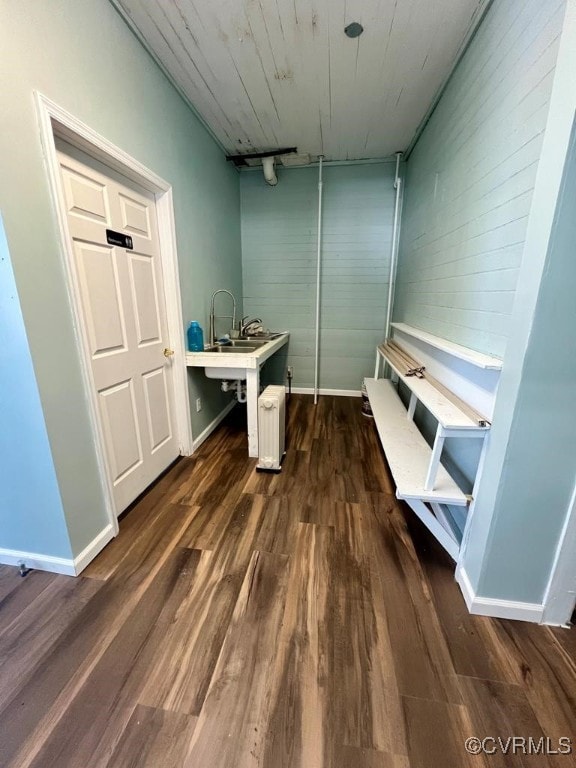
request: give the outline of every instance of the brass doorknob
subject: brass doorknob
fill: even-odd
[[[167,358],[168,358],[174,355],[174,350],[167,348],[165,348],[163,352],[164,356]]]

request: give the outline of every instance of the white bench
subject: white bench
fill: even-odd
[[[442,452],[446,438],[484,438],[489,429],[489,424],[472,416],[469,409],[465,410],[427,378],[406,375],[397,364],[397,359],[388,357],[384,348],[379,347],[377,353],[376,377],[382,360],[389,364],[397,379],[405,383],[411,392],[408,410],[404,406],[391,379],[366,379],[366,387],[379,437],[397,487],[397,497],[406,501],[453,558],[457,559],[466,519],[467,508],[471,498],[463,492],[441,463]],[[438,423],[434,445],[430,447],[412,419],[418,401],[434,416]]]

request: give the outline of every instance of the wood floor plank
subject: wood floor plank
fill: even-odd
[[[301,515],[301,507],[299,503],[286,496],[269,497],[254,495],[255,502],[261,504],[261,526],[255,544],[255,549],[278,554],[292,554],[296,544]]]
[[[406,743],[392,648],[388,630],[385,595],[379,575],[370,556],[370,528],[366,521],[371,512],[358,505],[338,503],[334,505],[335,558],[332,565],[330,594],[334,604],[334,624],[335,656],[334,665],[336,721],[335,732],[341,735],[344,744],[398,754],[406,754]]]
[[[197,506],[173,505],[175,507],[179,507],[183,510],[189,509],[190,522],[183,535],[180,546],[203,550],[212,550],[222,531],[229,521],[234,509],[234,505],[225,505],[218,503],[206,503]]]
[[[387,618],[388,630],[394,654],[394,660],[398,687],[401,694],[414,697],[460,703],[461,697],[453,664],[438,617],[434,609],[429,586],[420,566],[401,511],[395,508],[383,520],[373,507],[371,520],[372,530],[373,557],[379,565]]]
[[[12,623],[19,618],[22,612],[22,606],[26,606],[38,598],[40,594],[56,580],[64,578],[55,574],[33,570],[26,577],[14,576],[14,578],[6,578],[10,586],[5,595],[0,601],[0,614],[1,620],[0,635],[9,628]],[[15,568],[13,573],[18,574]]]
[[[0,635],[0,708],[34,675],[39,665],[49,657],[51,650],[97,592],[102,587],[102,583],[90,579],[55,576],[52,581],[37,597],[24,607],[20,615],[6,626],[2,623],[2,631]]]
[[[183,764],[188,744],[191,738],[198,718],[192,716],[138,705],[135,709],[114,752],[105,768],[179,768]]]
[[[247,459],[245,448],[236,448],[223,451],[219,457],[219,461],[205,461],[200,472],[193,473],[187,482],[183,483],[175,494],[170,498],[170,502],[174,504],[193,506],[201,506],[206,503],[216,505],[231,506],[237,499],[255,462]]]
[[[262,508],[260,501],[244,495],[222,524],[217,536],[212,543],[211,557],[202,560],[195,580],[173,623],[166,634],[153,670],[149,673],[140,701],[150,706],[197,715],[201,710],[240,591],[247,568],[253,553],[261,522]],[[188,541],[188,531],[179,542],[193,546],[194,538]],[[174,658],[181,660],[175,665]]]
[[[471,755],[466,751],[465,742],[467,737],[474,734],[467,710],[464,706],[438,701],[402,696],[408,747],[408,752],[410,768],[489,768],[490,764],[483,754]]]
[[[490,740],[488,748],[492,753],[489,758],[490,768],[541,768],[544,759],[548,768],[560,768],[568,765],[565,755],[526,754],[529,748],[521,745],[516,749],[506,745],[509,738],[516,736],[527,740],[532,738],[537,745],[545,735],[524,692],[520,686],[469,678],[461,678],[460,683],[463,694],[463,700],[469,712],[472,725],[472,734],[480,738],[501,739],[503,746]]]
[[[249,494],[239,493],[234,505],[204,505],[197,508],[181,538],[179,546],[198,549],[207,549],[218,553],[217,564],[227,573],[240,567],[246,567],[261,526],[263,510],[261,499]],[[215,519],[214,523],[210,520],[211,515]],[[187,509],[183,504],[181,510]]]
[[[3,601],[9,593],[18,588],[22,582],[22,578],[19,574],[19,570],[17,566],[0,565],[0,608]]]
[[[262,765],[268,768],[291,768],[302,767],[319,768],[333,763],[335,730],[334,625],[335,619],[330,591],[330,585],[334,561],[334,532],[332,528],[299,523],[294,552],[291,557],[286,600],[281,630],[277,639],[278,650],[271,676],[272,704],[270,718],[266,726],[266,737]]]
[[[336,750],[333,768],[410,768],[408,757],[403,755],[394,755],[373,750],[339,745]]]
[[[558,653],[557,645],[554,638],[546,628],[522,622],[503,621],[498,623],[499,642],[509,642],[515,656],[522,681],[522,686],[539,722],[547,736],[557,738],[564,736],[575,738],[576,706],[576,663],[566,654]]]
[[[142,657],[147,668],[150,664],[157,646],[162,642],[162,635],[173,618],[195,577],[196,568],[202,553],[190,550],[177,550],[171,553],[134,608],[126,618],[119,631],[68,706],[65,713],[30,764],[31,768],[49,768],[79,764],[83,756],[90,755],[93,768],[106,765],[120,737],[144,683],[142,668],[136,669]]]
[[[576,629],[573,625],[571,628],[559,627],[548,627],[547,629],[552,635],[557,643],[563,650],[569,659],[576,663]]]
[[[120,530],[118,536],[110,542],[100,555],[82,572],[82,576],[102,580],[109,579],[121,566],[122,561],[142,537],[146,539],[151,524],[159,515],[166,514],[166,502],[167,496],[173,495],[176,489],[194,473],[198,459],[182,458],[168,470],[130,510],[120,519]]]
[[[46,662],[38,666],[32,676],[22,684],[0,709],[0,740],[4,764],[16,768],[26,768],[65,713],[68,705],[80,689],[103,654],[170,554],[188,521],[176,515],[161,514],[150,524],[146,537],[140,538],[123,559],[117,573],[99,589],[54,645]]]
[[[414,515],[406,514],[407,525],[418,552],[419,560],[431,587],[435,609],[438,614],[456,674],[509,683],[521,683],[521,677],[509,643],[500,643],[498,634],[495,629],[495,622],[485,617],[471,615],[459,590],[455,588],[454,577],[454,563],[432,535]]]
[[[263,748],[262,742],[270,704],[269,687],[286,594],[288,560],[286,556],[254,552],[250,562],[204,705],[201,711],[184,766],[188,768],[213,765],[219,768],[241,768],[257,765]]]
[[[364,419],[364,423],[360,422],[357,427],[361,437],[359,449],[364,486],[367,492],[384,493],[395,495],[396,489],[387,463],[381,445],[373,419]]]
[[[357,470],[361,463],[356,455],[348,456],[349,449],[343,437],[337,442],[325,438],[315,441],[310,454],[308,476],[308,484],[311,494],[317,499],[332,499],[336,501],[355,502],[360,501],[364,490],[361,473]]]
[[[317,410],[313,403],[312,398],[304,398],[297,396],[289,396],[287,399],[287,416],[286,435],[287,443],[293,451],[300,452],[310,452],[314,430],[314,425],[316,421]]]
[[[201,451],[197,456],[204,462],[219,461],[224,451],[246,448],[247,420],[247,412],[246,405],[236,403],[236,405],[219,426],[217,430],[210,435],[209,439],[202,444]]]
[[[280,496],[289,497],[295,500],[307,496],[310,490],[308,480],[310,453],[299,450],[289,450],[283,461],[280,473],[257,472],[255,466],[253,471],[248,477],[243,489],[245,493],[251,493],[276,497]]]
[[[293,395],[288,406],[287,455],[280,474],[255,473],[255,460],[246,458],[246,409],[238,405],[192,458],[178,460],[120,520],[120,534],[78,579],[33,572],[22,581],[15,570],[0,566],[0,765],[4,768],[183,768],[307,768],[487,768],[491,765],[563,767],[574,764],[573,756],[527,756],[523,760],[467,755],[463,744],[469,735],[491,736],[487,731],[529,731],[509,735],[571,736],[576,746],[576,643],[573,632],[468,615],[453,576],[453,565],[397,498],[371,422],[361,415],[359,398],[321,397],[317,407],[309,396]]]

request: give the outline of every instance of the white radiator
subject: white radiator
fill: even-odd
[[[275,386],[271,385],[265,389],[258,399],[258,426],[259,448],[259,461],[256,469],[279,472],[281,468],[281,463],[285,450],[285,386]]]

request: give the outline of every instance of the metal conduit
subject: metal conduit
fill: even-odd
[[[400,163],[402,156],[402,152],[396,152],[396,169],[394,187],[396,191],[394,213],[390,263],[388,298],[384,339],[389,339],[394,297],[396,269],[399,242],[399,221],[402,196],[402,180],[399,173]]]
[[[323,183],[322,173],[324,156],[320,154],[319,161],[318,200],[318,222],[317,245],[317,264],[316,287],[316,321],[315,344],[315,363],[314,386],[314,404],[316,405],[318,401],[319,367],[320,318],[321,280],[321,260],[322,238],[322,205]]]

